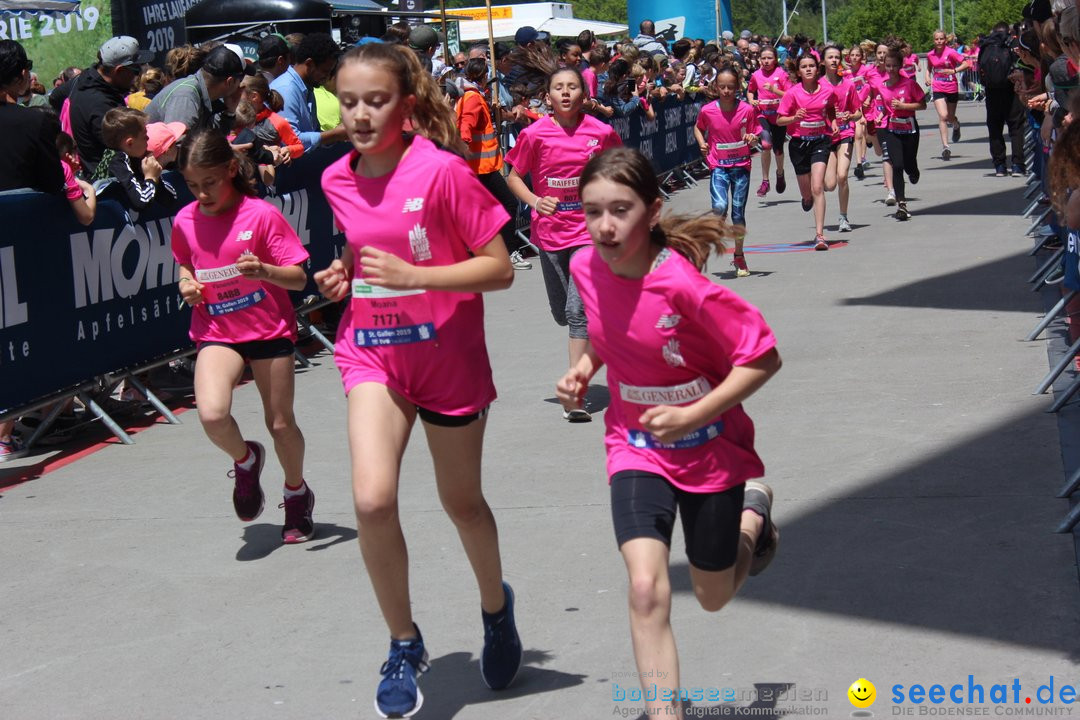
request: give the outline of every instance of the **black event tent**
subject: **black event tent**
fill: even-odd
[[[186,13],[186,24],[187,40],[192,43],[199,43],[234,35],[249,34],[252,30],[271,24],[282,34],[297,32],[331,32],[332,5],[320,0],[212,0],[195,6]]]

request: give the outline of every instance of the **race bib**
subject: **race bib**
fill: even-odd
[[[196,269],[195,279],[204,286],[202,293],[208,313],[212,316],[219,316],[251,308],[267,296],[267,292],[260,281],[252,280],[242,276],[235,264],[221,268],[207,269]]]
[[[370,285],[359,278],[352,281],[352,303],[354,339],[356,345],[362,347],[408,344],[433,340],[436,336],[429,296],[425,290],[394,290]]]
[[[826,127],[826,123],[824,121],[804,120],[799,122],[799,127],[804,130],[814,131],[818,131],[822,130]]]
[[[673,450],[699,447],[721,435],[723,428],[723,421],[716,421],[689,434],[671,443],[663,443],[659,441],[650,433],[644,430],[636,429],[630,429],[627,436],[628,444],[636,448],[645,449],[656,449]]]
[[[750,158],[749,146],[744,142],[736,142],[732,143],[714,143],[715,156],[721,163],[728,164],[746,160]]]
[[[778,107],[780,103],[780,99],[759,99],[758,103],[760,112],[765,115],[777,115]]]
[[[845,122],[838,125],[837,129],[839,132],[843,132],[849,130],[851,126],[849,122]]]
[[[935,73],[934,79],[940,82],[950,82],[955,80],[955,76],[953,75],[941,73]]]
[[[582,211],[582,205],[579,194],[579,177],[561,178],[549,177],[546,182],[548,190],[557,200],[556,212]]]
[[[898,132],[913,132],[913,119],[909,117],[897,118],[896,116],[889,119],[888,127],[891,131]]]

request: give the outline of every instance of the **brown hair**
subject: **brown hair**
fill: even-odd
[[[188,44],[170,49],[166,54],[165,73],[172,80],[189,76],[200,69],[209,51],[208,49],[197,47]]]
[[[165,74],[161,69],[150,67],[145,70],[141,75],[138,81],[138,87],[144,94],[148,98],[153,98],[167,83],[167,79]]]
[[[234,127],[237,131],[252,127],[257,121],[257,111],[254,105],[248,100],[241,100],[238,104],[234,113],[235,118]]]
[[[443,99],[440,89],[429,73],[425,71],[415,53],[407,47],[385,43],[370,43],[353,47],[342,56],[339,68],[351,63],[368,63],[381,66],[397,79],[402,96],[414,95],[416,99],[412,120],[416,131],[447,150],[463,155],[465,149],[451,109]]]
[[[101,136],[106,147],[115,150],[121,150],[123,142],[127,139],[138,136],[143,132],[148,121],[147,115],[141,111],[127,107],[118,107],[110,110],[104,115],[101,125]]]
[[[736,237],[732,226],[714,212],[698,216],[681,216],[665,215],[651,231],[651,241],[662,247],[668,247],[682,255],[700,270],[704,268],[711,253],[724,254],[724,239]],[[636,149],[622,147],[610,149],[590,160],[586,165],[580,177],[580,186],[582,190],[595,179],[602,178],[627,187],[634,191],[647,207],[651,207],[660,196],[658,179],[650,161]]]
[[[215,129],[205,128],[183,138],[178,157],[178,166],[182,173],[187,167],[215,168],[225,166],[235,160],[238,164],[238,172],[233,178],[233,187],[243,195],[257,197],[253,162],[244,154],[236,152],[223,133]]]
[[[269,82],[266,77],[260,74],[255,74],[257,75],[245,77],[242,83],[245,88],[251,91],[256,92],[262,97],[264,102],[269,109],[274,112],[280,112],[284,106],[284,102],[282,97],[279,92],[270,88]]]

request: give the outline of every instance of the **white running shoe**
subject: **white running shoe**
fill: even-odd
[[[894,190],[889,190],[886,196],[885,203],[888,206],[895,206],[897,202]]]

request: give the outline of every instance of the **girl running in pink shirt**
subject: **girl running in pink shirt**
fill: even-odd
[[[756,113],[749,103],[738,100],[736,94],[739,87],[739,73],[732,66],[720,67],[711,89],[718,99],[703,106],[695,124],[694,135],[712,173],[710,187],[713,212],[726,220],[729,203],[735,236],[735,248],[733,264],[736,269],[736,277],[750,276],[743,252],[743,242],[746,230],[745,209],[749,191],[751,163],[751,146],[757,143],[758,137],[753,131],[758,129]]]
[[[190,337],[198,346],[194,385],[198,416],[209,439],[234,460],[233,505],[241,521],[255,520],[263,510],[264,496],[260,481],[266,453],[261,443],[245,440],[231,412],[233,391],[249,362],[263,405],[266,424],[285,475],[283,542],[292,544],[307,541],[315,534],[312,518],[314,496],[302,477],[305,443],[293,413],[295,316],[288,290],[302,290],[307,283],[303,262],[309,258],[297,235],[278,209],[255,196],[253,169],[246,157],[237,156],[225,136],[215,131],[203,131],[184,139],[177,163],[196,201],[181,209],[174,220],[171,239],[172,252],[179,265],[179,293],[192,310]]]
[[[892,188],[892,173],[888,158],[882,147],[880,139],[877,134],[877,129],[883,121],[884,109],[881,104],[880,96],[875,92],[876,85],[885,80],[888,76],[884,63],[890,47],[880,42],[876,48],[875,55],[876,63],[867,74],[868,83],[864,93],[864,111],[867,122],[867,132],[870,138],[876,155],[883,158],[883,168],[882,172],[886,191],[885,202],[887,206],[895,206],[896,198]]]
[[[912,184],[916,184],[920,176],[917,159],[919,143],[919,128],[915,115],[916,111],[926,108],[925,94],[917,82],[900,74],[902,56],[899,50],[890,50],[886,57],[885,65],[889,75],[886,80],[875,85],[874,90],[884,113],[879,120],[880,128],[878,132],[892,170],[892,184],[897,203],[896,220],[906,220],[910,218],[906,200],[904,180],[905,172]]]
[[[416,678],[429,668],[423,638],[413,618],[407,551],[397,504],[401,459],[417,417],[421,419],[432,457],[439,498],[458,531],[479,587],[484,635],[480,666],[484,681],[492,690],[508,687],[521,665],[522,649],[515,625],[513,592],[503,578],[496,523],[481,489],[481,453],[487,412],[496,395],[486,348],[481,292],[508,288],[514,272],[499,231],[509,217],[460,156],[435,146],[464,149],[450,108],[412,50],[391,44],[370,44],[352,48],[342,58],[336,81],[343,123],[354,149],[324,171],[322,188],[348,243],[340,258],[314,276],[323,295],[332,300],[352,298],[339,326],[335,355],[347,398],[352,484],[361,553],[392,640],[374,702],[380,717],[410,717],[424,702]]]
[[[957,76],[968,68],[969,64],[959,52],[948,46],[945,32],[939,29],[934,32],[933,39],[934,47],[927,55],[927,67],[925,73],[925,85],[932,93],[932,101],[939,117],[939,130],[943,148],[941,158],[947,161],[952,157],[949,145],[948,128],[952,126],[952,142],[959,142],[961,135],[960,125],[955,113],[959,98]]]
[[[838,226],[838,232],[848,232],[852,229],[847,216],[850,192],[848,181],[848,172],[851,161],[857,121],[862,117],[861,98],[853,81],[840,76],[842,51],[838,46],[830,45],[823,49],[825,73],[824,86],[832,88],[834,98],[833,103],[835,116],[831,141],[831,154],[829,158],[824,181],[826,192],[838,191],[840,211]]]
[[[800,82],[792,87],[785,95],[779,107],[777,124],[791,127],[789,133],[792,137],[790,152],[802,199],[803,211],[813,210],[816,233],[814,244],[815,250],[826,251],[829,247],[824,235],[825,203],[825,175],[830,157],[832,144],[832,123],[835,117],[832,88],[820,83],[820,64],[811,54],[805,54],[798,59],[797,70]]]
[[[578,186],[581,171],[589,159],[609,148],[622,145],[618,135],[611,127],[584,113],[584,81],[576,67],[562,67],[550,75],[547,88],[552,114],[525,128],[504,160],[512,166],[506,182],[517,197],[532,208],[532,240],[541,249],[540,260],[551,311],[556,323],[569,328],[569,356],[571,365],[576,364],[588,345],[588,335],[583,305],[569,272],[571,257],[589,242]],[[592,418],[586,407],[564,412],[564,418],[571,422],[587,422]],[[531,174],[531,189],[523,179]]]
[[[787,187],[784,173],[784,146],[787,139],[787,129],[776,123],[778,107],[783,96],[792,84],[790,77],[785,69],[777,65],[776,49],[768,45],[759,52],[760,68],[751,75],[747,88],[747,97],[750,103],[757,111],[760,124],[762,181],[757,191],[757,197],[765,197],[770,189],[769,174],[773,155],[776,159],[776,190],[781,195]]]
[[[731,229],[716,215],[674,220],[660,217],[663,203],[651,163],[636,150],[619,148],[590,161],[582,176],[582,197],[593,245],[577,254],[570,267],[583,297],[591,331],[590,348],[557,384],[557,395],[566,408],[579,407],[593,375],[605,364],[612,402],[605,415],[605,442],[614,530],[629,577],[630,630],[648,717],[681,717],[679,663],[671,623],[670,546],[676,515],[681,517],[694,591],[701,608],[714,613],[729,603],[748,576],[762,572],[775,555],[780,534],[771,519],[772,491],[767,485],[751,481],[764,475],[764,467],[754,448],[754,426],[741,404],[779,370],[781,363],[773,334],[756,308],[700,272],[712,250],[720,251]]]
[[[865,64],[864,50],[857,43],[848,52],[848,67],[850,79],[855,86],[860,102],[860,111],[868,91],[869,79],[872,66]],[[860,116],[855,122],[855,130],[853,156],[855,163],[854,173],[857,179],[862,180],[865,176],[865,168],[867,143],[866,120],[861,111]]]

